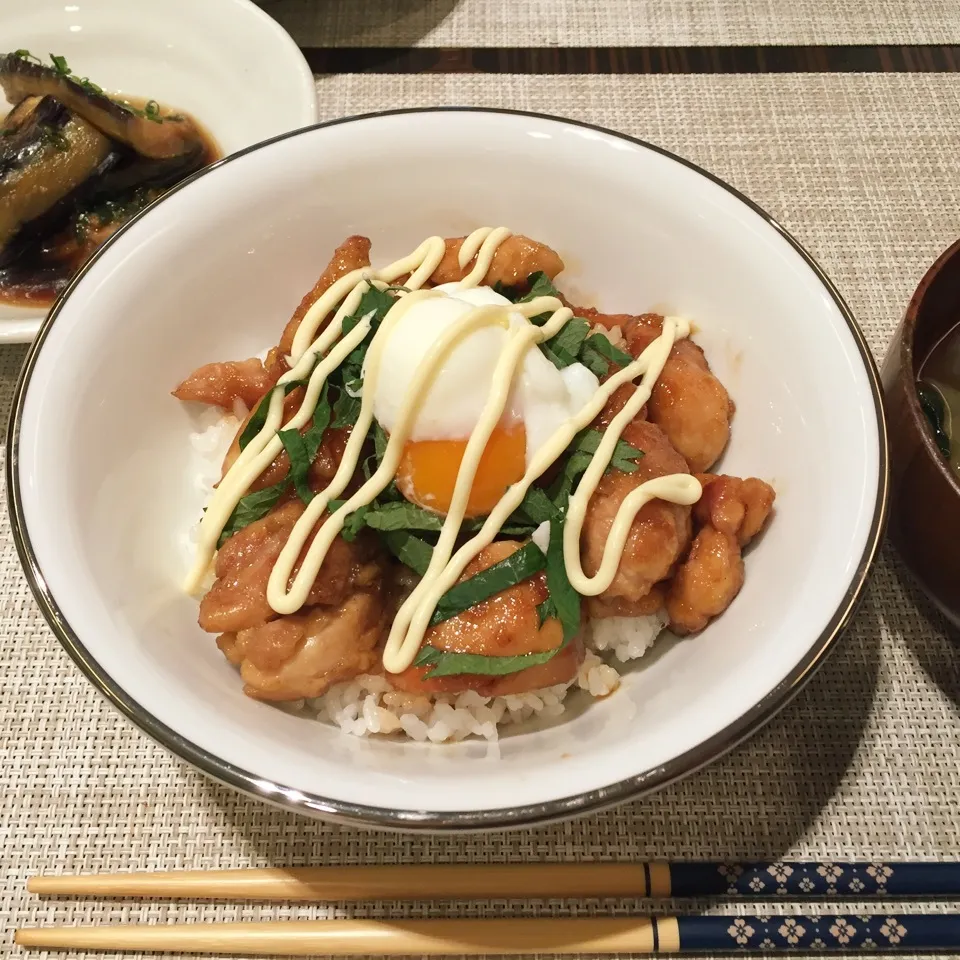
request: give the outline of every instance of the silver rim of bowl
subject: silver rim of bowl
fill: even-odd
[[[109,239],[75,276],[53,306],[29,352],[15,390],[7,440],[7,498],[15,544],[28,581],[46,621],[73,660],[107,700],[158,743],[215,780],[268,803],[301,814],[320,817],[347,825],[400,831],[459,832],[527,827],[599,811],[654,791],[691,774],[714,761],[752,735],[793,698],[818,667],[854,613],[870,569],[881,544],[888,506],[888,446],[878,371],[862,333],[845,301],[816,261],[796,239],[758,205],[719,178],[691,162],[651,143],[592,124],[538,113],[505,109],[433,107],[381,111],[314,124],[264,141],[214,163],[174,187],[169,193],[179,191],[225,164],[254,151],[313,130],[403,114],[458,113],[501,114],[533,118],[592,130],[651,150],[689,168],[725,189],[769,223],[799,254],[822,283],[843,316],[859,350],[870,383],[879,442],[878,492],[867,543],[843,598],[828,625],[789,675],[763,698],[722,731],[665,764],[605,787],[547,802],[514,807],[475,811],[400,810],[339,801],[267,781],[200,748],[145,710],[121,688],[87,650],[64,617],[44,579],[24,520],[19,480],[18,453],[23,405],[36,359],[67,298],[101,255],[163,198],[152,203]]]

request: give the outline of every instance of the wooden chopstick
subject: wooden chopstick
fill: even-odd
[[[960,952],[960,915],[883,915],[872,917],[850,916],[798,917],[731,917],[451,919],[390,921],[354,920],[174,924],[165,926],[127,925],[92,927],[59,927],[17,930],[14,941],[21,946],[63,949],[274,955],[389,956],[412,955],[493,955],[543,953],[600,955],[626,953],[694,953],[703,951],[782,952],[799,950],[823,952],[868,949],[872,953],[897,950]]]
[[[960,896],[960,863],[774,863],[653,862],[631,863],[399,865],[184,871],[31,877],[26,888],[36,894],[209,900],[236,899],[314,902],[352,902],[374,900],[432,900],[730,896],[767,900],[851,897],[858,899],[907,898],[945,898]]]

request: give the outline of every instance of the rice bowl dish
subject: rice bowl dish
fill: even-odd
[[[179,400],[220,410],[222,417],[191,438],[196,451],[219,455],[221,471],[208,459],[200,471],[213,491],[189,540],[195,554],[185,587],[201,594],[199,624],[240,672],[246,695],[324,720],[355,736],[394,735],[432,744],[475,737],[497,741],[500,727],[560,715],[571,690],[606,698],[620,683],[615,665],[641,657],[667,625],[683,635],[700,631],[735,599],[745,581],[742,551],[765,526],[776,495],[767,482],[708,473],[728,444],[735,405],[692,339],[689,321],[652,314],[602,314],[593,307],[572,307],[554,283],[565,264],[552,248],[501,226],[450,239],[428,237],[409,256],[377,270],[370,263],[370,239],[354,235],[341,244],[284,329],[278,344],[259,357],[203,364],[172,391]]]
[[[880,540],[886,501],[886,450],[876,374],[865,343],[842,300],[810,257],[763,212],[707,173],[648,144],[590,126],[529,114],[455,109],[382,114],[319,125],[232,156],[171,193],[123,228],[98,251],[58,302],[28,357],[14,401],[6,464],[12,529],[30,585],[55,635],[93,684],[145,733],[206,775],[271,804],[356,826],[435,832],[506,828],[580,815],[650,792],[712,761],[760,727],[811,676],[848,620]],[[436,743],[400,732],[354,735],[390,690],[360,688],[360,676],[396,681],[375,644],[360,672],[332,679],[324,690],[288,688],[283,701],[250,696],[245,685],[269,692],[268,675],[230,641],[217,647],[224,630],[201,630],[197,610],[213,581],[207,563],[194,592],[183,589],[197,559],[198,525],[223,474],[223,453],[258,402],[224,406],[172,399],[169,391],[204,364],[255,358],[260,366],[337,246],[352,234],[370,235],[372,273],[404,257],[426,237],[465,238],[481,224],[501,225],[552,248],[566,262],[554,285],[595,337],[608,328],[584,306],[685,319],[716,378],[736,404],[728,446],[713,471],[761,479],[776,489],[776,513],[746,550],[743,587],[724,612],[676,641],[668,628],[640,658],[618,659],[614,616],[595,617],[597,596],[580,595],[586,621],[562,661],[554,626],[540,641],[555,676],[516,675],[528,688],[472,690],[494,712],[534,693],[545,706],[526,722],[499,722],[497,742],[485,739],[489,717],[466,688],[429,694],[471,714]],[[592,697],[577,681],[588,651],[603,661],[613,693]],[[396,570],[379,530],[363,525],[375,563]],[[638,436],[637,470],[651,468],[658,447]],[[476,410],[458,410],[463,417],[447,440],[469,438]],[[417,579],[389,576],[395,605]],[[482,514],[466,520],[457,550],[483,526]],[[508,536],[522,547],[535,540],[528,522]],[[646,482],[616,468],[601,484]],[[540,596],[542,570],[516,586]],[[566,686],[562,705],[535,691]],[[526,452],[515,441],[513,464],[526,472]],[[370,586],[341,579],[344,595]],[[273,619],[313,616],[313,600],[301,611]],[[433,542],[438,530],[409,532]],[[308,509],[290,497],[288,514]],[[511,175],[491,178],[492,163]],[[633,654],[648,641],[638,630]]]

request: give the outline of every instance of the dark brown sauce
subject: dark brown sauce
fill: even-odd
[[[49,308],[83,264],[107,239],[144,207],[170,190],[175,183],[161,189],[151,188],[134,191],[134,195],[100,203],[91,209],[72,216],[66,226],[19,260],[0,270],[0,304],[24,307]],[[222,158],[222,151],[211,133],[193,116],[175,108],[161,105],[161,115],[177,114],[192,121],[200,135],[202,151],[198,165],[181,179]],[[140,109],[152,102],[146,98],[117,97],[118,102]]]

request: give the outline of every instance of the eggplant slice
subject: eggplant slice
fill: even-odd
[[[52,220],[63,220],[57,213],[60,206],[66,216],[65,202],[92,177],[99,176],[115,163],[115,150],[109,138],[51,97],[42,97],[20,104],[5,121],[0,139],[0,265],[19,255],[23,235],[53,228]]]
[[[25,98],[36,96],[51,96],[109,137],[126,145],[145,157],[161,160],[180,156],[204,149],[202,136],[190,118],[177,116],[153,117],[142,115],[131,108],[114,100],[91,85],[80,82],[54,68],[39,64],[13,53],[0,56],[0,84],[9,102],[17,104]]]

